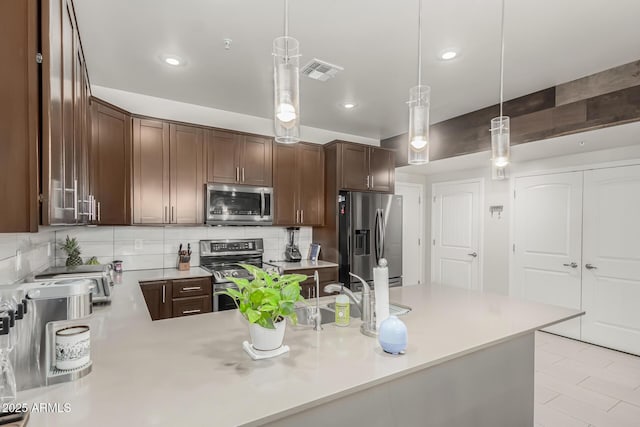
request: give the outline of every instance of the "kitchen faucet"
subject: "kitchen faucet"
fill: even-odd
[[[349,297],[360,309],[361,314],[361,318],[363,322],[361,326],[361,332],[365,335],[374,337],[377,336],[375,314],[374,295],[373,295],[369,286],[365,280],[358,276],[350,272],[349,274],[361,282],[363,287],[362,292],[362,296],[359,300],[350,289],[346,288],[341,284],[329,284],[324,287],[324,291],[328,293],[339,292],[343,293]]]

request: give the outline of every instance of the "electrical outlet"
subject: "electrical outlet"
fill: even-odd
[[[135,249],[138,250],[142,250],[143,248],[143,240],[141,239],[135,239],[134,246]]]
[[[16,271],[20,271],[22,268],[22,252],[19,248],[16,252],[15,265]]]

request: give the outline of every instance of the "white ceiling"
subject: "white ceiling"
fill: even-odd
[[[279,0],[82,0],[75,2],[80,31],[92,84],[267,118],[272,118],[272,40],[282,34],[284,1]],[[290,34],[300,40],[303,65],[314,57],[343,66],[345,71],[326,83],[301,78],[301,117],[303,125],[376,138],[386,138],[406,131],[408,118],[406,103],[409,87],[416,85],[417,41],[417,1],[365,0],[290,0]],[[635,60],[640,58],[640,0],[506,0],[505,97],[512,98]],[[497,103],[498,97],[500,0],[423,0],[423,81],[432,86],[432,123]],[[188,61],[184,67],[171,68],[160,61],[163,54],[175,54]],[[461,57],[449,62],[437,60],[438,53],[449,47],[460,49]],[[338,105],[347,99],[359,103],[355,110],[346,111]],[[222,43],[225,37],[233,39],[232,49],[226,52]]]

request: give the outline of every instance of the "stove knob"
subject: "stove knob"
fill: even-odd
[[[234,277],[238,277],[238,272],[236,271],[234,271],[230,274]]]

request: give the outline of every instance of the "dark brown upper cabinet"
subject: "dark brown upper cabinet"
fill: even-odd
[[[163,121],[134,118],[133,123],[133,224],[162,224],[170,222],[169,211],[170,204],[169,199],[170,195],[169,188],[170,182],[169,175],[170,157],[169,136],[169,124]]]
[[[272,186],[272,152],[273,142],[272,138],[250,135],[246,135],[233,132],[217,130],[208,130],[207,135],[207,180],[210,182],[228,184],[242,184],[260,186]]]
[[[274,224],[279,225],[290,225],[295,226],[306,225],[310,226],[323,224],[324,220],[324,152],[322,146],[313,144],[300,143],[293,145],[275,144],[274,155],[274,207],[275,213]]]
[[[335,141],[327,145],[327,148],[335,146],[336,150],[330,151],[336,155],[337,181],[338,189],[357,191],[371,191],[389,193],[395,192],[395,155],[394,150],[342,141]]]
[[[133,118],[133,205],[134,211],[133,220],[134,224],[196,224],[203,223],[203,197],[205,180],[204,165],[204,130],[199,127],[168,123],[163,121]]]
[[[368,151],[369,153],[369,189],[377,192],[394,193],[395,191],[395,154],[393,150],[386,149],[375,147],[370,147]]]
[[[0,200],[4,201],[0,214],[0,232],[34,232],[38,230],[39,207],[38,202],[38,121],[39,114],[38,97],[38,65],[34,60],[37,51],[38,17],[37,2],[18,0],[3,0],[0,4],[0,27],[2,31],[0,46],[4,64],[0,69],[0,143],[2,151],[0,155]]]
[[[365,146],[346,143],[342,143],[340,149],[342,160],[342,166],[339,172],[341,177],[341,188],[346,189],[360,191],[365,191],[369,189],[369,178],[368,155],[369,148]]]
[[[126,112],[94,98],[91,107],[91,115],[92,135],[90,141],[90,192],[95,198],[95,214],[94,223],[102,225],[126,225],[131,224],[131,172],[132,158],[131,135],[132,129],[131,116]]]
[[[89,108],[90,87],[75,16],[74,6],[72,0],[51,0],[43,3],[41,15],[42,51],[42,81],[41,98],[42,120],[41,222],[45,225],[70,224],[87,224],[94,218],[95,213],[90,195],[89,172],[89,147],[90,131]]]
[[[203,223],[203,202],[205,179],[204,132],[202,128],[183,125],[171,124],[170,129],[170,213],[170,222],[176,224],[196,224]]]

